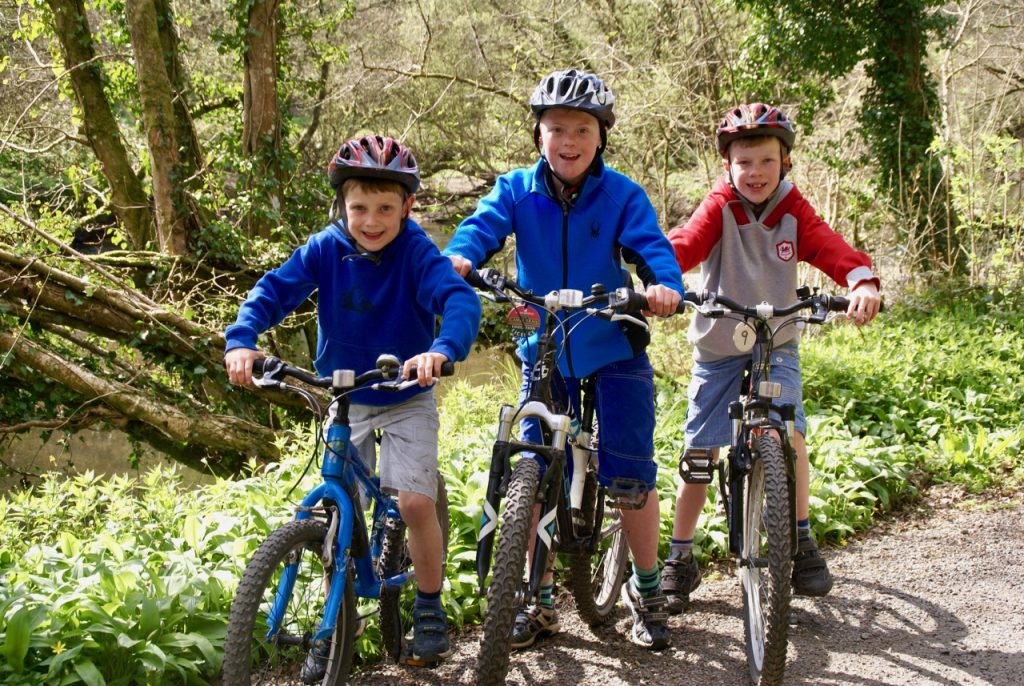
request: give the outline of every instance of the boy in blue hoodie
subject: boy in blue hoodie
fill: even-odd
[[[542,80],[529,100],[535,117],[534,142],[542,156],[536,165],[500,176],[492,192],[480,201],[474,214],[463,221],[444,252],[461,275],[482,264],[514,233],[519,284],[540,294],[567,287],[587,292],[597,282],[611,289],[623,284],[622,258],[634,263],[645,284],[651,312],[663,317],[674,312],[683,292],[680,271],[650,201],[639,185],[603,164],[602,155],[614,119],[614,95],[596,75],[571,69],[552,73]],[[608,486],[615,477],[642,482],[648,496],[642,509],[621,511],[626,538],[633,556],[633,579],[623,586],[623,599],[634,615],[631,641],[655,651],[669,646],[657,556],[659,517],[653,438],[655,417],[653,371],[644,350],[648,339],[641,331],[592,317],[574,328],[558,361],[558,371],[578,396],[578,381],[590,376],[596,379],[600,482]],[[540,603],[522,609],[516,618],[511,645],[515,648],[529,647],[538,637],[556,634],[560,628],[552,597],[553,582],[549,573],[541,590]],[[524,361],[534,358],[532,343],[520,351]],[[529,374],[524,374],[525,393]]]
[[[381,430],[380,486],[398,494],[399,506],[408,528],[410,554],[416,570],[417,594],[413,614],[414,634],[411,650],[415,662],[433,664],[450,654],[446,616],[440,600],[442,581],[442,534],[433,503],[438,492],[437,411],[431,387],[444,361],[464,361],[476,336],[480,318],[479,298],[457,275],[426,234],[409,216],[419,184],[419,171],[411,151],[392,138],[369,136],[345,142],[329,164],[329,180],[336,193],[330,225],[310,238],[282,266],[265,274],[251,290],[234,323],[226,331],[225,365],[232,384],[251,384],[253,360],[264,357],[255,344],[258,335],[278,323],[317,290],[318,339],[315,366],[318,374],[328,376],[336,369],[372,370],[379,354],[390,353],[405,361],[403,375],[407,378],[411,367],[417,367],[419,385],[396,394],[364,390],[353,393],[350,414],[353,443],[369,464],[375,455],[374,431]],[[305,683],[319,682],[316,665],[308,661],[302,675]],[[435,337],[435,317],[443,317]]]

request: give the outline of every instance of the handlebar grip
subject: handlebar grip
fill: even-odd
[[[440,375],[442,377],[454,375],[455,367],[455,363],[451,361],[447,361],[442,363]],[[409,378],[415,378],[418,374],[418,368],[414,366],[410,368]]]
[[[834,312],[847,312],[850,303],[849,299],[843,296],[832,296],[829,298],[828,307],[829,311]]]
[[[845,312],[849,309],[850,302],[849,298],[842,296],[831,296],[829,299],[829,311],[836,312]],[[879,304],[879,313],[884,312],[886,309],[884,300]]]
[[[480,274],[478,270],[471,269],[464,277],[465,281],[474,288],[481,290],[487,290],[489,289],[486,283]]]
[[[629,295],[628,300],[623,309],[624,312],[629,313],[638,313],[649,308],[649,304],[645,294],[637,291],[629,291]]]
[[[284,366],[284,361],[272,356],[268,356],[264,358],[260,358],[253,361],[253,376],[262,375],[266,371],[273,373]]]

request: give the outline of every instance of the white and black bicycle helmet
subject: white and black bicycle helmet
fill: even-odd
[[[614,105],[615,99],[612,92],[599,77],[591,73],[572,68],[553,72],[542,79],[531,96],[529,103],[536,120],[534,128],[534,145],[540,150],[540,119],[544,111],[553,108],[563,108],[579,110],[592,115],[599,121],[601,142],[598,152],[599,157],[607,146],[607,132],[615,123]]]
[[[543,78],[532,94],[529,103],[534,115],[539,119],[545,110],[556,107],[580,110],[595,116],[606,130],[615,124],[615,115],[613,110],[615,99],[612,92],[598,76],[572,68],[554,72]]]

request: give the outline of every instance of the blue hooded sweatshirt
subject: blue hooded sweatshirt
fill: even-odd
[[[450,260],[442,256],[431,240],[416,223],[408,219],[404,228],[393,241],[371,259],[356,247],[336,223],[313,235],[304,246],[297,249],[282,266],[265,274],[255,285],[241,307],[235,323],[225,330],[226,351],[236,348],[257,349],[257,336],[279,322],[317,290],[318,340],[315,367],[318,375],[327,376],[337,369],[354,369],[358,374],[373,368],[379,354],[390,353],[403,360],[424,352],[439,352],[456,362],[466,359],[478,330],[481,310],[478,296],[453,269]],[[352,402],[380,406],[397,404],[430,389],[417,386],[398,393],[385,393],[368,390],[353,393]],[[439,332],[435,338],[435,316],[443,317]]]
[[[540,295],[556,289],[573,288],[589,295],[592,285],[600,283],[609,291],[623,285],[623,259],[636,265],[644,284],[661,284],[683,294],[682,276],[670,244],[660,228],[655,211],[643,188],[624,175],[605,166],[600,157],[570,204],[561,204],[549,182],[548,163],[542,158],[535,166],[516,170],[499,177],[492,191],[480,201],[474,214],[463,221],[445,249],[444,255],[460,255],[478,267],[501,248],[509,234],[515,234],[518,284]],[[640,353],[647,342],[628,335],[630,326],[591,317],[575,328],[557,363],[564,377],[584,378],[609,363],[630,359]],[[534,360],[536,335],[522,345],[523,359]]]

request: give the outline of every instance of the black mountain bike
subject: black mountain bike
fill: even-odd
[[[732,318],[740,321],[732,337],[738,348],[752,352],[752,362],[739,399],[728,405],[733,436],[727,459],[717,462],[719,493],[727,517],[730,553],[735,556],[743,593],[745,644],[751,682],[759,686],[782,685],[788,644],[788,628],[792,595],[791,578],[797,539],[795,511],[795,452],[790,441],[794,431],[795,406],[775,403],[781,394],[781,384],[771,381],[771,356],[774,338],[781,329],[798,323],[825,324],[830,312],[845,312],[850,304],[847,298],[813,293],[806,287],[797,289],[797,302],[782,308],[765,304],[745,306],[721,295],[700,295],[698,312],[709,318]],[[809,309],[807,316],[797,314]]]
[[[613,321],[627,320],[646,328],[646,322],[630,314],[647,306],[643,296],[623,287],[609,293],[598,283],[587,297],[580,290],[562,289],[538,296],[521,288],[516,282],[489,268],[467,274],[467,282],[498,301],[516,304],[506,319],[521,336],[539,330],[536,355],[529,368],[529,396],[517,407],[506,405],[500,409],[497,437],[494,443],[475,561],[482,594],[486,588],[487,606],[477,667],[478,685],[503,684],[508,670],[512,628],[517,609],[538,598],[541,584],[556,551],[568,555],[567,583],[582,619],[593,627],[605,623],[612,611],[625,577],[628,550],[618,509],[642,507],[647,498],[643,483],[621,479],[606,488],[598,483],[593,382],[584,380],[580,417],[576,417],[570,404],[559,403],[552,389],[559,350],[558,334],[564,342],[574,326],[585,317],[596,316]],[[514,439],[514,428],[525,418],[538,419],[545,439],[541,444]],[[536,537],[528,579],[523,577],[530,536]],[[547,465],[542,476],[539,462],[528,455],[513,461],[521,453],[535,454]],[[531,530],[536,504],[541,506],[536,532]],[[567,455],[566,440],[572,447]]]

